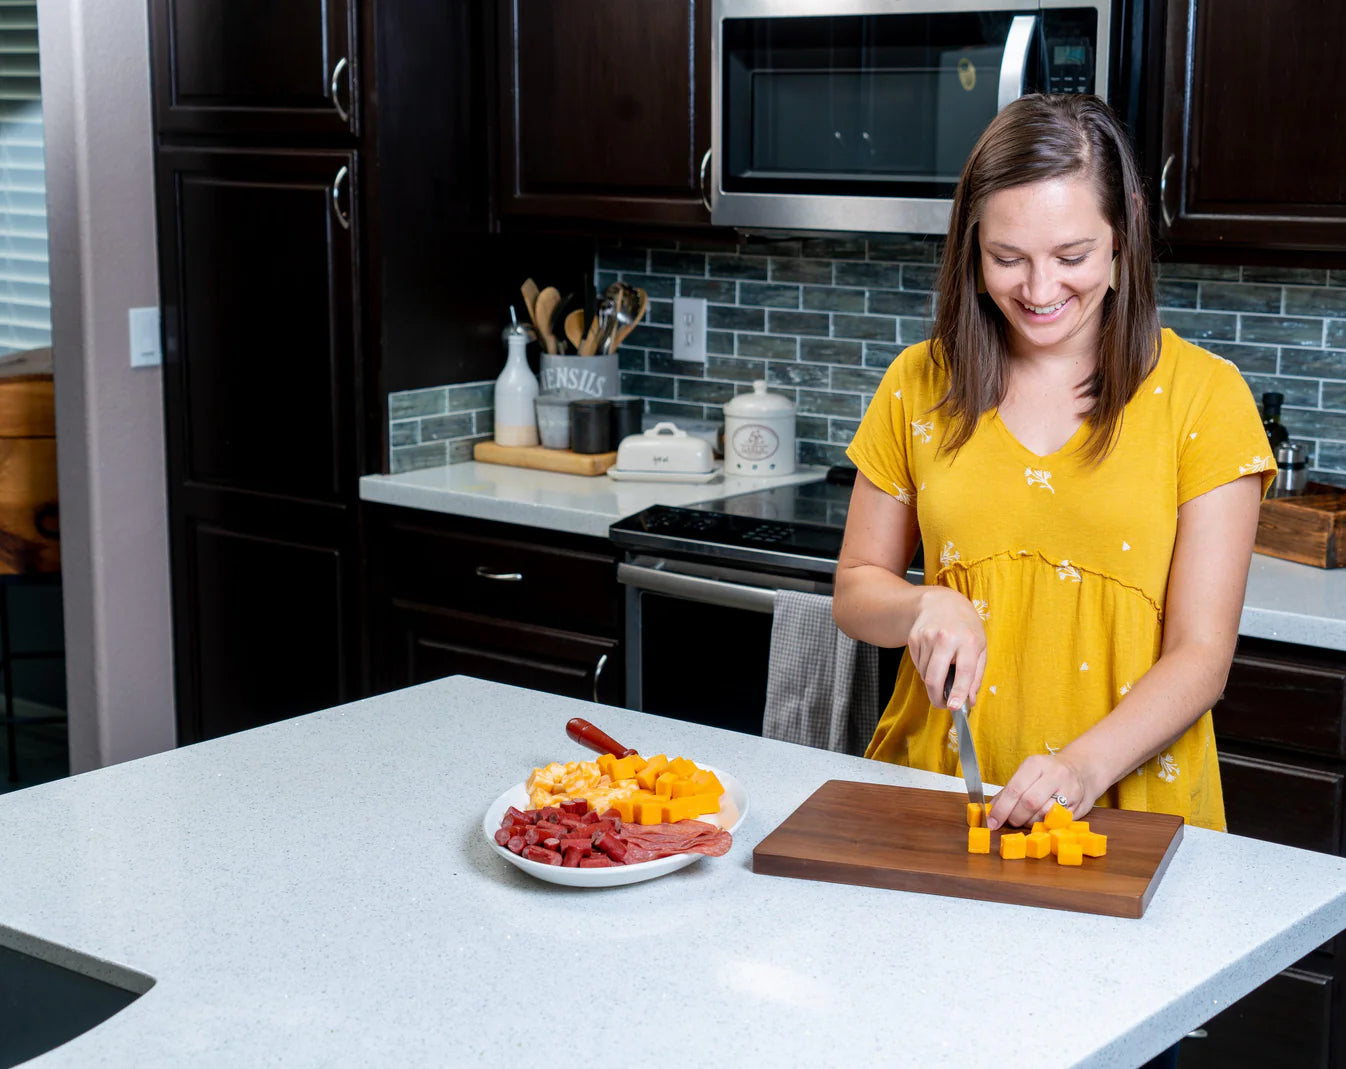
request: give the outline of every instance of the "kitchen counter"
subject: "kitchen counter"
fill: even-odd
[[[34,1062],[37,1066],[516,1065],[524,1051],[551,1050],[570,1058],[639,1051],[644,1059],[725,1064],[1136,1066],[1346,926],[1346,859],[1189,828],[1143,919],[1135,920],[754,875],[750,850],[819,785],[832,777],[959,790],[960,780],[457,676],[0,797],[0,855],[17,879],[0,881],[0,944],[15,944],[15,931],[150,975],[156,984],[121,1013]],[[751,806],[730,853],[646,883],[580,891],[536,881],[491,852],[479,826],[488,804],[537,763],[586,756],[563,733],[567,718],[586,715],[630,746],[691,756],[731,771],[747,788]]]

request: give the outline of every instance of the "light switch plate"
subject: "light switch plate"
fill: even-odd
[[[675,297],[673,304],[673,358],[677,360],[706,363],[707,299],[701,298]]]
[[[156,307],[141,307],[128,309],[128,325],[130,361],[132,367],[159,366],[162,362],[160,324],[160,310]]]

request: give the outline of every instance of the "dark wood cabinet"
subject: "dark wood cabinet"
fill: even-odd
[[[1336,75],[1346,37],[1346,5],[1315,0],[1168,0],[1157,202],[1161,239],[1187,247],[1346,252],[1346,139],[1341,136],[1341,119],[1346,113],[1346,81]]]
[[[1297,847],[1346,856],[1346,758],[1342,730],[1346,717],[1346,653],[1241,638],[1223,697],[1213,711],[1229,832]],[[1180,1062],[1184,1069],[1234,1065],[1339,1066],[1346,1055],[1346,962],[1337,947],[1339,936],[1216,1016],[1182,1044]]]
[[[156,85],[155,114],[157,131],[208,134],[248,134],[263,133],[353,135],[360,133],[360,61],[354,0],[313,0],[307,3],[278,3],[273,0],[150,0]]]
[[[374,507],[369,510],[372,626],[375,687],[383,691],[458,673],[604,703],[621,704],[624,698],[622,651],[622,602],[616,578],[616,553],[606,540],[404,509]]]
[[[703,200],[703,167],[710,145],[710,0],[665,0],[659,3],[632,3],[628,0],[503,0],[500,5],[501,214],[566,217],[605,223],[709,225],[709,212]]]

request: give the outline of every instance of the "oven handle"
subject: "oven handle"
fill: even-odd
[[[1012,20],[1007,36],[998,89],[997,110],[1003,109],[1006,105],[1024,94],[1027,61],[1036,23],[1036,15],[1016,15]]]
[[[774,590],[680,574],[627,563],[618,563],[617,580],[627,586],[684,599],[719,606],[769,614],[774,611],[775,597]]]

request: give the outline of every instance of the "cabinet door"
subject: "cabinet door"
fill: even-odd
[[[268,0],[150,0],[156,127],[161,132],[229,133],[256,132],[358,133],[359,61],[356,51],[355,0],[309,0],[303,3]]]
[[[1294,250],[1346,250],[1346,138],[1341,137],[1340,118],[1346,111],[1346,81],[1339,76],[1342,43],[1346,40],[1346,5],[1318,0],[1169,0],[1158,194],[1161,237],[1174,244]]]
[[[1332,1022],[1333,980],[1326,976],[1298,969],[1289,969],[1274,977],[1205,1024],[1196,1035],[1182,1041],[1179,1057],[1180,1069],[1226,1069],[1233,1066],[1278,1066],[1299,1069],[1326,1069],[1331,1064],[1329,1057]]]
[[[278,495],[317,502],[345,500],[352,494],[356,476],[354,397],[359,323],[355,257],[357,156],[351,152],[267,152],[166,148],[158,154],[160,277],[164,322],[164,377],[170,480],[180,484]]]
[[[634,4],[628,0],[506,0],[501,5],[501,142],[502,213],[561,216],[616,222],[708,225],[709,213],[702,200],[701,167],[710,145],[709,100],[710,0],[667,0]]]

